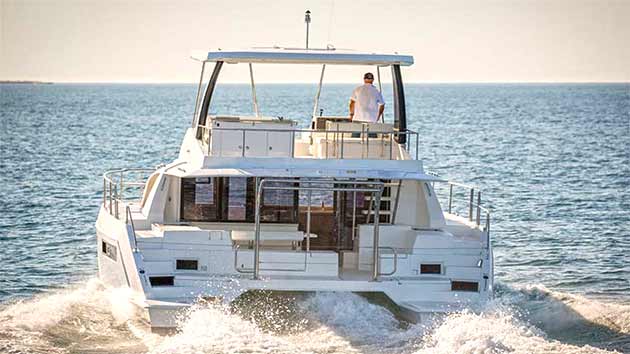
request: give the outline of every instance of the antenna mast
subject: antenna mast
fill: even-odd
[[[305,13],[306,32],[306,49],[310,48],[309,47],[309,30],[311,19],[310,15],[311,13],[308,9]]]

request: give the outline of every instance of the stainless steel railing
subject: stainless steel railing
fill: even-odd
[[[482,205],[481,196],[481,190],[470,185],[449,181],[434,181],[433,184],[435,187],[435,183],[446,183],[448,190],[447,208],[446,209],[448,213],[458,215],[458,214],[455,210],[458,206],[453,204],[461,200],[455,197],[462,194],[456,192],[459,190],[463,190],[468,205],[464,204],[468,221],[473,223],[482,231],[486,234],[486,248],[488,248],[490,244],[490,220],[491,213],[490,209]],[[438,176],[437,174],[430,172],[427,173],[431,175]],[[459,204],[460,208],[461,211],[461,204]],[[483,222],[483,227],[481,226]]]
[[[377,248],[381,249],[385,249],[390,250],[393,255],[393,269],[392,271],[383,273],[380,269],[382,263],[383,262],[379,260],[378,265],[379,263],[379,267],[378,274],[382,276],[390,276],[396,273],[397,271],[398,257],[398,253],[396,249],[392,247],[386,246],[380,246]],[[383,254],[381,253],[380,252],[379,256]]]
[[[379,216],[380,202],[384,187],[384,183],[379,181],[337,180],[326,178],[302,179],[270,178],[264,178],[256,177],[255,184],[256,188],[255,211],[255,227],[253,261],[253,269],[238,269],[236,261],[235,266],[236,270],[241,273],[253,273],[253,279],[260,279],[260,270],[265,270],[260,268],[261,236],[261,203],[264,190],[284,190],[307,191],[309,196],[308,201],[309,207],[307,217],[306,246],[305,257],[310,251],[310,206],[311,202],[310,197],[312,191],[337,191],[360,192],[372,193],[375,200],[373,241],[375,245],[379,245]],[[380,274],[380,252],[379,247],[373,247],[373,256],[374,262],[372,274],[372,279],[377,281]],[[235,259],[236,259],[239,247],[235,247]],[[272,183],[280,185],[270,185]],[[294,271],[303,271],[295,269]]]
[[[364,124],[361,131],[353,130],[342,130],[338,129],[332,130],[290,129],[263,129],[241,128],[222,128],[203,126],[199,127],[203,130],[203,143],[206,144],[206,152],[208,156],[213,155],[212,147],[213,131],[227,131],[240,132],[241,137],[240,141],[241,143],[238,147],[241,157],[246,157],[249,147],[247,139],[248,132],[260,134],[266,134],[266,141],[269,141],[269,133],[277,133],[290,135],[289,157],[295,158],[295,140],[296,134],[307,134],[312,142],[314,136],[318,135],[323,136],[326,143],[325,148],[324,159],[334,158],[339,159],[347,158],[346,153],[348,141],[347,135],[358,135],[362,146],[362,158],[370,158],[370,149],[381,148],[381,154],[382,158],[392,160],[397,158],[399,154],[393,150],[397,146],[402,146],[412,159],[418,160],[419,154],[419,133],[410,130],[402,131],[390,130],[392,131],[370,131],[369,125]],[[399,137],[406,137],[404,145],[398,143]],[[388,153],[385,153],[385,148],[388,148]],[[268,146],[263,150],[270,150]],[[328,147],[332,144],[332,148]]]
[[[154,172],[156,169],[138,168],[121,169],[109,170],[103,174],[103,196],[102,200],[103,206],[110,214],[118,219],[121,219],[121,209],[125,204],[125,202],[136,201],[141,200],[144,189],[145,182],[149,174]],[[125,209],[125,221],[128,221],[127,212]],[[133,190],[135,195],[130,195]]]
[[[126,215],[125,222],[126,224],[131,226],[131,229],[134,242],[134,246],[133,251],[136,252],[138,251],[138,246],[135,228],[132,215],[131,210],[129,206],[126,206]]]

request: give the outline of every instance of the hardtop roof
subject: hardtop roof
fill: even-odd
[[[360,52],[351,50],[330,48],[324,49],[311,49],[289,48],[274,47],[272,48],[256,48],[239,50],[194,51],[191,56],[192,59],[205,62],[216,62],[221,61],[229,63],[274,63],[297,64],[322,64],[345,65],[375,65],[386,66],[393,65],[408,66],[412,65],[414,61],[412,56],[395,53],[391,54],[385,54],[369,52]]]

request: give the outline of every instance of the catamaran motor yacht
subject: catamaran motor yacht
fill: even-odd
[[[425,171],[418,152],[419,133],[408,129],[401,68],[414,64],[411,55],[380,54],[330,49],[290,49],[276,48],[233,51],[219,50],[192,54],[202,65],[192,124],[186,131],[177,160],[153,169],[118,169],[104,173],[103,200],[96,224],[99,276],[107,286],[132,288],[136,306],[155,330],[176,327],[176,317],[197,301],[211,299],[231,300],[250,290],[293,291],[373,292],[385,294],[410,320],[421,321],[426,314],[449,312],[482,304],[493,295],[493,266],[489,211],[481,205],[481,194],[478,189],[444,179]],[[333,64],[372,67],[378,74],[380,88],[381,68],[391,70],[393,109],[391,122],[368,123],[351,121],[348,117],[322,115],[318,109],[325,69]],[[261,64],[318,65],[322,68],[309,126],[301,127],[290,117],[264,117],[259,112],[252,66]],[[211,106],[221,71],[227,63],[249,67],[254,112],[251,116],[211,114]]]

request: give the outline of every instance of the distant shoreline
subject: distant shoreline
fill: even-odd
[[[605,81],[599,82],[593,81],[579,82],[561,81],[555,82],[533,81],[529,82],[525,81],[521,82],[453,82],[446,81],[442,82],[433,81],[429,82],[405,82],[409,85],[452,85],[456,86],[477,85],[508,85],[506,86],[515,85],[630,85],[630,81]],[[67,85],[198,85],[198,82],[123,82],[125,81],[117,82],[114,81],[110,82],[105,81],[99,82],[55,82],[43,81],[21,80],[0,80],[0,84],[14,84],[37,85],[50,85],[54,84]],[[293,85],[316,84],[312,82],[259,82],[256,84],[265,85]],[[224,85],[250,85],[250,82],[225,82]],[[356,84],[353,82],[331,82],[327,85],[351,85]],[[391,85],[391,83],[383,83],[386,85]]]
[[[0,84],[29,84],[33,85],[46,84],[53,84],[53,82],[38,81],[34,81],[20,80],[16,81],[4,80],[0,80]]]

